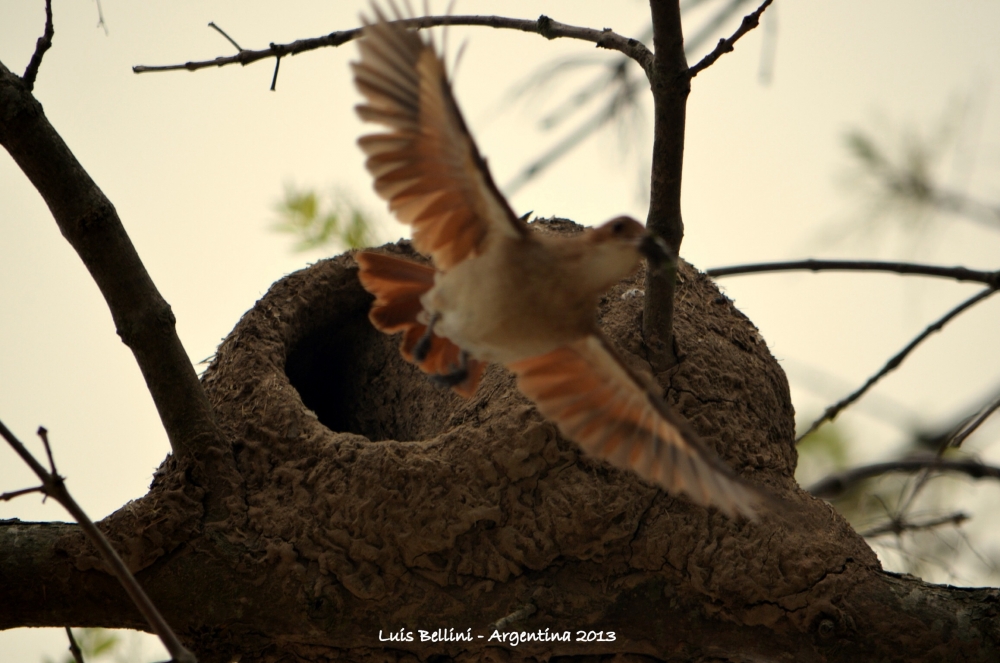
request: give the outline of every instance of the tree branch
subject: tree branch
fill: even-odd
[[[920,275],[954,279],[961,282],[979,282],[994,288],[1000,287],[1000,270],[992,271],[973,270],[963,267],[944,267],[931,265],[897,262],[840,260],[824,260],[809,259],[796,261],[747,264],[706,270],[706,274],[714,278],[736,275],[788,271],[879,271],[910,275]]]
[[[75,663],[85,663],[82,652],[71,630],[67,625],[65,628],[70,645],[69,649]]]
[[[196,657],[185,648],[133,576],[108,540],[71,496],[61,476],[56,473],[45,429],[39,427],[39,434],[44,443],[52,471],[47,471],[0,420],[0,434],[40,479],[42,483],[42,492],[56,500],[73,516],[89,539],[99,551],[103,559],[169,652],[173,660],[179,663],[196,663]]]
[[[989,287],[981,291],[954,308],[927,328],[884,365],[882,369],[872,376],[858,389],[843,399],[827,408],[823,415],[814,422],[807,431],[797,438],[796,444],[827,421],[831,421],[844,409],[864,395],[869,389],[886,375],[896,369],[911,352],[930,335],[938,331],[952,319],[967,309],[997,292],[997,288]]]
[[[44,54],[51,46],[54,33],[51,0],[46,0],[45,4],[46,20],[43,36],[37,40],[35,50],[23,75],[22,79],[29,92],[33,90],[34,85]]]
[[[866,538],[870,538],[888,534],[900,535],[905,532],[932,529],[945,525],[959,526],[970,519],[967,513],[961,512],[956,512],[944,516],[916,521],[912,521],[900,518],[893,518],[888,522],[863,531],[859,534]]]
[[[238,52],[242,52],[244,50],[238,43],[216,24],[213,22],[209,22],[207,26],[215,30],[234,46]]]
[[[817,497],[828,499],[834,498],[842,494],[859,482],[889,473],[915,473],[927,470],[962,473],[974,479],[989,478],[1000,480],[1000,467],[987,465],[975,460],[951,460],[935,456],[911,458],[861,466],[825,477],[808,488],[808,492]]]
[[[942,446],[942,451],[945,445],[952,447],[958,447],[994,413],[1000,408],[1000,396],[998,396],[982,408],[974,415],[966,421],[961,424]]]
[[[563,24],[542,14],[537,20],[517,19],[498,16],[466,16],[429,16],[401,20],[404,25],[417,29],[451,25],[483,26],[498,29],[510,29],[539,34],[547,39],[564,38],[576,39],[594,43],[597,47],[618,51],[634,60],[649,74],[653,56],[641,42],[619,35],[609,29],[600,30]],[[133,67],[134,73],[181,70],[193,71],[209,67],[220,67],[234,64],[247,65],[263,59],[283,57],[326,47],[337,47],[360,37],[361,27],[352,30],[336,31],[322,37],[302,39],[286,44],[272,44],[265,50],[242,50],[236,55],[201,61],[192,61],[182,64],[153,66],[137,65]]]
[[[156,288],[128,236],[112,204],[84,169],[47,119],[41,106],[20,79],[0,63],[0,141],[45,200],[62,233],[77,252],[104,296],[121,339],[132,350],[158,411],[174,453],[181,457],[193,457],[196,453],[210,448],[224,449],[227,445],[216,425],[212,411],[189,358],[176,333],[174,315]]]
[[[651,85],[654,107],[654,138],[651,168],[650,203],[646,226],[661,237],[678,256],[683,236],[683,223],[681,213],[681,188],[687,100],[690,89],[679,4],[676,0],[650,0],[654,47],[654,67]],[[676,275],[676,263],[657,271],[647,271],[643,315],[643,338],[651,353],[647,358],[658,373],[676,364],[677,359],[673,345],[673,304]]]
[[[758,26],[760,17],[766,8],[771,4],[773,0],[766,0],[752,13],[744,17],[740,26],[734,34],[727,39],[721,39],[715,49],[687,71],[691,78],[710,66],[724,54],[733,51],[736,43],[741,37]]]

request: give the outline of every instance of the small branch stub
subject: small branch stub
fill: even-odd
[[[23,75],[22,79],[29,91],[33,90],[34,85],[44,54],[52,45],[52,40],[54,33],[51,0],[46,0],[45,6],[46,18],[46,22],[43,34],[37,41],[35,50]]]

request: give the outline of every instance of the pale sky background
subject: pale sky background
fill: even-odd
[[[109,34],[98,28],[95,2],[55,2],[55,45],[46,56],[34,91],[54,126],[113,203],[159,289],[173,308],[182,340],[193,362],[204,360],[271,283],[324,254],[293,254],[290,239],[269,230],[284,184],[344,188],[382,218],[385,241],[402,236],[372,192],[355,139],[365,131],[352,113],[358,97],[348,77],[354,44],[283,59],[276,92],[268,91],[274,62],[199,71],[134,75],[131,65],[173,63],[232,54],[232,47],[205,24],[214,20],[247,49],[357,26],[360,1],[102,1]],[[763,86],[758,77],[765,29],[756,30],[694,81],[688,116],[683,202],[686,233],[682,255],[701,269],[737,263],[815,257],[883,258],[997,270],[1000,233],[943,217],[917,242],[890,231],[881,240],[844,238],[861,205],[838,182],[851,166],[841,136],[856,125],[878,132],[890,144],[909,128],[929,135],[956,99],[967,100],[958,153],[941,171],[947,185],[989,201],[1000,202],[1000,116],[998,108],[1000,2],[993,0],[778,0],[765,16],[778,29],[773,79]],[[130,351],[120,343],[99,292],[28,181],[5,152],[0,155],[0,420],[40,452],[33,430],[48,427],[59,469],[79,502],[97,520],[142,494],[169,447]],[[789,374],[796,409],[804,419],[863,382],[909,339],[980,286],[889,275],[795,274],[735,277],[722,281],[727,293],[754,322]],[[965,315],[931,340],[842,422],[859,441],[852,450],[853,462],[890,458],[906,438],[905,431],[865,412],[889,409],[905,422],[932,424],[1000,384],[999,296]],[[453,29],[448,42],[468,41],[455,86],[458,102],[501,185],[554,139],[533,124],[538,106],[552,107],[569,83],[527,104],[504,106],[505,94],[542,63],[563,56],[616,57],[587,43],[482,28]],[[515,212],[565,216],[590,225],[625,212],[644,219],[646,203],[637,197],[649,146],[623,157],[614,130],[592,140],[511,199]],[[639,35],[648,20],[647,3],[570,0],[459,1],[454,11],[536,18],[541,12],[563,22]],[[0,0],[0,62],[22,73],[44,24],[42,1]],[[966,528],[982,554],[1000,554],[995,485],[962,484],[952,499],[975,517]],[[0,632],[0,663],[62,656],[66,640],[56,629]],[[0,505],[0,518],[66,520],[59,505],[31,496]],[[965,584],[996,583],[964,548],[951,572],[928,579]],[[0,492],[32,485],[34,479],[13,452],[0,447]],[[995,422],[967,443],[986,460],[1000,464]],[[889,551],[879,550],[887,567],[901,568]],[[690,35],[705,15],[699,13],[686,23]],[[736,17],[719,35],[729,35],[739,23]]]

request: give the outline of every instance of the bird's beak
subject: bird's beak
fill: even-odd
[[[638,248],[640,252],[648,261],[651,268],[655,269],[659,268],[668,262],[672,262],[675,258],[674,252],[669,248],[662,238],[657,235],[651,234],[647,234],[642,239]]]

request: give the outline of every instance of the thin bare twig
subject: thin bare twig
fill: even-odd
[[[946,445],[942,445],[942,452],[946,446],[954,447],[958,447],[994,413],[1000,408],[1000,396],[998,396],[967,421],[961,425],[947,441]]]
[[[42,482],[41,491],[61,504],[76,520],[87,537],[98,549],[107,565],[122,585],[133,602],[146,619],[152,629],[159,637],[175,662],[182,663],[198,663],[194,654],[185,648],[131,573],[107,539],[69,493],[61,476],[46,470],[0,420],[0,434],[35,473]],[[38,432],[42,435],[43,428]]]
[[[220,34],[236,48],[238,52],[242,52],[244,49],[230,36],[216,24],[213,22],[209,22],[207,27],[210,27],[217,31]]]
[[[927,471],[948,472],[956,472],[964,474],[974,479],[989,478],[1000,480],[1000,467],[984,464],[973,459],[955,460],[941,458],[936,456],[932,456],[903,459],[861,466],[825,477],[808,488],[808,492],[817,497],[828,499],[837,497],[859,482],[889,473],[915,473]]]
[[[279,71],[280,64],[281,60],[281,56],[275,57],[275,66],[273,74],[272,81],[270,88],[270,91],[276,91],[276,83]]]
[[[58,475],[55,464],[48,437],[48,430],[41,425],[36,432],[42,441],[49,461],[50,471],[52,475]]]
[[[652,54],[641,42],[617,34],[610,29],[600,30],[563,24],[543,15],[536,20],[516,19],[498,16],[468,16],[429,16],[401,20],[408,27],[418,29],[449,25],[485,26],[500,29],[511,29],[538,34],[548,39],[569,38],[592,42],[598,47],[618,51],[638,62],[647,73],[652,65]],[[181,64],[155,66],[137,65],[132,68],[134,73],[181,70],[193,71],[210,67],[220,67],[234,64],[247,65],[260,60],[291,55],[326,47],[337,47],[360,37],[361,28],[337,31],[322,37],[302,39],[286,44],[270,44],[269,48],[260,50],[242,50],[236,55],[201,61],[192,61]]]
[[[911,521],[903,519],[892,519],[888,522],[860,532],[861,537],[870,538],[888,534],[899,535],[907,531],[914,531],[932,529],[945,525],[959,526],[971,518],[965,512],[956,512],[944,516],[921,521]]]
[[[731,0],[723,6],[694,32],[689,35],[685,35],[685,50],[689,55],[716,34],[725,23],[733,16],[740,12],[744,5],[748,4],[749,0]],[[682,5],[681,10],[682,14],[689,8]]]
[[[65,628],[70,644],[69,649],[74,659],[75,663],[85,663],[84,661],[83,654],[74,636],[70,627],[66,626]]]
[[[869,389],[886,375],[896,369],[909,354],[922,342],[932,334],[938,331],[952,319],[967,309],[997,292],[996,288],[988,287],[960,304],[929,326],[898,353],[885,364],[882,369],[872,376],[858,389],[840,401],[827,408],[823,415],[814,422],[796,441],[797,443],[828,421],[832,421],[839,413],[866,393]]]
[[[101,0],[95,0],[96,5],[98,13],[98,22],[96,27],[102,28],[106,36],[108,36],[109,32],[103,13],[101,4]]]
[[[710,269],[705,272],[714,278],[734,275],[789,271],[879,271],[910,275],[920,275],[954,279],[963,282],[979,282],[995,288],[1000,287],[1000,270],[994,271],[973,270],[963,267],[946,267],[912,263],[877,261],[827,260],[805,259],[807,260],[749,264]]]
[[[702,71],[710,66],[725,53],[733,51],[736,43],[741,37],[758,26],[760,17],[766,8],[771,4],[773,0],[766,0],[752,13],[744,17],[740,26],[734,34],[728,38],[721,39],[715,49],[696,64],[688,69],[688,76],[692,78]]]
[[[38,486],[36,487],[28,488],[0,494],[0,501],[9,501],[20,496],[37,492],[44,493],[44,486]]]
[[[42,36],[37,40],[35,50],[23,75],[22,80],[29,91],[33,90],[34,85],[44,54],[51,46],[54,33],[51,0],[46,0],[45,6],[46,20],[44,31]]]

